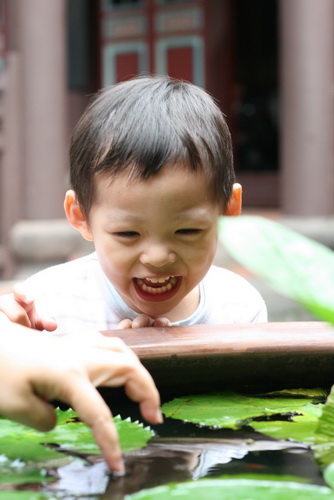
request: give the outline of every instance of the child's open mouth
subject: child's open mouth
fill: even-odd
[[[146,300],[157,301],[167,300],[176,294],[179,288],[182,278],[181,276],[167,276],[169,277],[151,278],[134,278],[134,284],[137,292],[140,296]]]

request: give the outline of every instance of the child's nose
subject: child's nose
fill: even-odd
[[[142,253],[140,259],[141,263],[145,265],[150,265],[156,267],[162,267],[168,264],[174,263],[176,260],[176,256],[175,252],[171,251],[168,247],[162,244],[152,244],[147,247]]]

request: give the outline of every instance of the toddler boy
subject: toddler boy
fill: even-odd
[[[102,330],[144,326],[265,322],[268,316],[261,295],[243,278],[229,271],[212,265],[217,247],[217,222],[220,215],[239,215],[241,208],[241,186],[235,183],[230,134],[223,115],[211,97],[203,90],[191,84],[164,76],[139,77],[102,90],[88,107],[73,133],[70,155],[72,189],[66,193],[64,206],[68,220],[85,239],[94,241],[96,252],[77,260],[46,269],[28,279],[15,297],[27,324],[35,328],[56,329],[63,333],[84,330]],[[42,309],[54,317],[56,325],[41,316]],[[8,306],[2,306],[3,310],[10,316]]]

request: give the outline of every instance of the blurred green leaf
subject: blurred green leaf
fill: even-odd
[[[57,500],[56,496],[36,492],[22,491],[0,491],[0,500]]]
[[[263,500],[316,500],[323,499],[334,500],[334,492],[330,489],[326,487],[290,482],[282,482],[245,479],[204,479],[194,482],[176,483],[145,490],[135,494],[127,496],[127,500],[169,500],[175,498],[185,500]]]
[[[260,217],[254,216],[224,217],[219,220],[219,238],[221,243],[234,259],[257,275],[263,278],[281,293],[293,299],[298,302],[320,319],[334,324],[334,252],[328,248],[276,222]]]
[[[328,465],[334,462],[334,388],[332,387],[331,391],[323,408],[322,413],[319,419],[315,434],[315,444],[313,447],[314,454],[318,462],[323,466]],[[326,474],[330,475],[330,471]]]
[[[17,485],[24,484],[31,484],[51,482],[55,480],[55,478],[51,476],[47,476],[47,472],[46,469],[40,468],[37,464],[28,465],[22,462],[20,467],[13,467],[13,461],[8,460],[5,464],[3,462],[0,466],[0,489],[3,484]]]

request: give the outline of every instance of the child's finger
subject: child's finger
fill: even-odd
[[[171,323],[169,319],[167,318],[162,317],[158,317],[154,319],[154,322],[152,326],[157,327],[164,327],[171,326]]]
[[[116,328],[117,330],[121,330],[125,329],[132,328],[132,321],[129,319],[124,319],[117,324]]]
[[[34,319],[30,322],[33,324],[33,328],[34,328],[41,331],[43,330],[50,331],[50,332],[56,330],[57,326],[57,323],[55,319],[50,316],[46,314],[40,315],[41,314],[37,315],[35,312],[34,317]]]
[[[21,324],[19,325],[30,327],[31,325],[29,317],[24,307],[19,303],[15,300],[14,296],[11,292],[10,294],[2,295],[0,298],[0,311],[10,320],[14,323]]]
[[[15,301],[21,305],[25,310],[29,318],[30,324],[24,324],[24,326],[29,326],[38,330],[43,331],[41,330],[54,331],[57,327],[56,320],[42,310],[36,308],[35,304],[35,300],[33,296],[25,288],[24,283],[20,282],[14,285],[13,289]]]
[[[132,328],[141,328],[153,326],[154,320],[153,318],[146,314],[139,314],[132,322]]]
[[[23,305],[27,306],[31,306],[35,299],[34,298],[25,288],[24,283],[20,282],[19,282],[14,285],[13,290],[14,297],[16,301]]]

